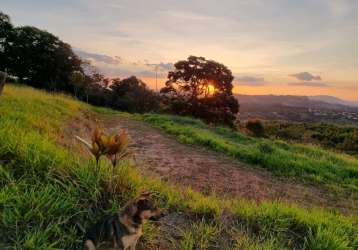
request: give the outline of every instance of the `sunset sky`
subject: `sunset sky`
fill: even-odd
[[[32,25],[49,31],[71,45],[81,57],[88,59],[104,73],[110,76],[124,76],[137,75],[154,87],[156,66],[159,73],[159,83],[163,84],[167,73],[175,62],[191,55],[203,56],[225,64],[231,69],[235,77],[235,92],[248,94],[331,95],[351,100],[358,100],[358,0],[352,0],[205,0],[142,0],[35,0],[31,1],[9,0],[1,0],[0,10],[9,15],[15,25]]]

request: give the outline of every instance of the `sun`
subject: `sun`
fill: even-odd
[[[215,87],[211,84],[210,83],[207,87],[207,91],[209,95],[213,95],[216,91]]]

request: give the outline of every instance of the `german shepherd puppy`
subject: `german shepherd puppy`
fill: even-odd
[[[120,210],[115,214],[107,216],[96,223],[85,235],[85,249],[89,250],[102,249],[114,249],[135,250],[138,241],[142,234],[142,227],[145,220],[157,220],[164,216],[164,214],[160,209],[156,207],[148,192],[143,193],[137,198],[129,202]]]

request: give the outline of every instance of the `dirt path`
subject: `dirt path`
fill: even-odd
[[[294,183],[274,177],[267,171],[253,167],[217,153],[192,146],[179,143],[175,139],[148,125],[140,121],[117,117],[103,120],[105,125],[109,130],[118,130],[123,127],[128,133],[131,141],[130,148],[133,153],[133,157],[146,175],[152,175],[185,187],[190,186],[195,190],[205,193],[216,193],[222,196],[239,197],[257,201],[277,199],[292,201],[301,205],[308,206],[314,205],[337,208],[343,212],[352,213],[354,209],[355,205],[348,200],[343,198],[339,200],[334,196],[316,187],[303,185],[298,183]]]

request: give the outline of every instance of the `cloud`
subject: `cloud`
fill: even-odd
[[[149,67],[158,68],[159,71],[168,71],[172,69],[173,69],[174,65],[173,63],[165,63],[161,62],[157,64],[153,63],[149,63],[147,62],[149,61],[145,60],[146,61],[145,65]]]
[[[301,72],[299,73],[298,73],[290,75],[288,76],[294,77],[299,80],[306,81],[311,81],[315,80],[318,81],[322,80],[320,76],[315,76],[312,74],[308,72]]]
[[[97,62],[100,62],[108,64],[117,65],[121,63],[122,61],[122,59],[121,58],[117,56],[113,57],[103,54],[92,53],[77,49],[74,49],[74,52],[81,58],[85,60],[93,60]]]
[[[169,70],[173,69],[174,64],[168,62],[152,63],[148,60],[131,61],[119,56],[112,56],[84,51],[80,49],[75,48],[74,50],[77,55],[81,58],[85,60],[89,60],[92,64],[88,67],[88,71],[96,70],[107,76],[112,77],[126,77],[134,75],[139,77],[143,77],[154,78],[154,77],[165,78]]]
[[[238,76],[240,77],[235,77],[235,82],[240,85],[253,86],[261,86],[265,84],[265,79],[263,77],[247,76]]]
[[[286,85],[295,86],[299,86],[316,87],[330,87],[330,85],[326,83],[318,82],[298,82],[294,83],[289,83]]]
[[[77,55],[81,58],[87,60],[94,60],[92,61],[103,63],[116,65],[120,64],[124,64],[136,66],[141,66],[153,68],[158,67],[158,70],[165,71],[171,70],[174,66],[174,64],[172,63],[166,63],[162,62],[158,63],[151,63],[147,60],[145,59],[142,61],[130,61],[123,58],[119,56],[115,56],[113,57],[108,55],[95,53],[84,51],[80,49],[75,48],[74,50]]]

